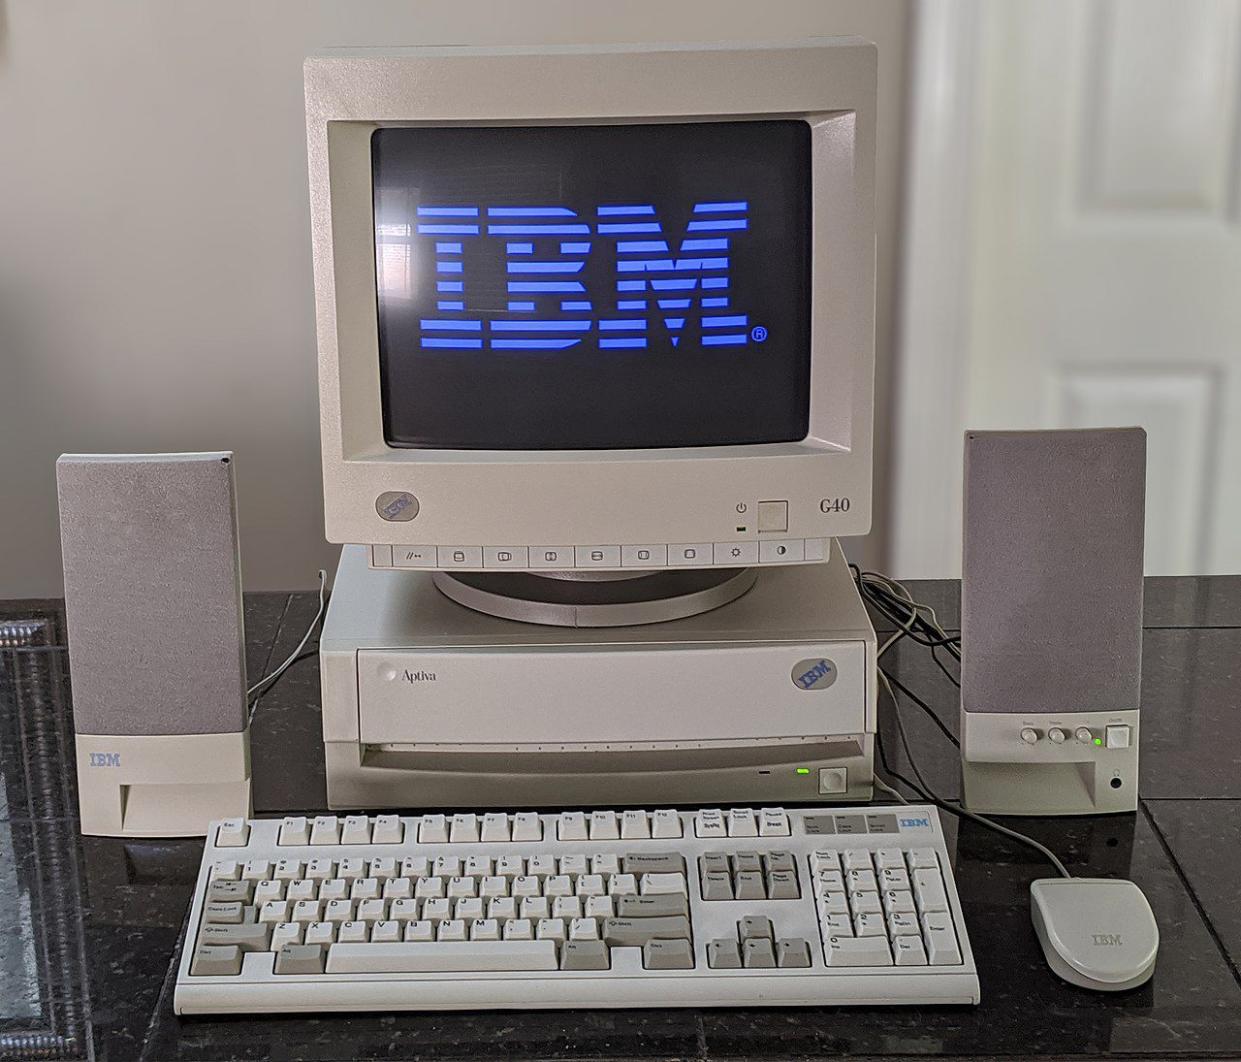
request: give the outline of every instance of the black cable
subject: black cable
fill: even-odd
[[[944,647],[959,660],[960,635],[947,635],[922,617],[920,606],[896,595],[878,582],[869,582],[866,577],[877,579],[876,573],[864,572],[854,564],[850,566],[860,593],[879,613],[898,626],[901,637],[909,637],[920,644],[933,648]]]
[[[939,668],[952,684],[959,689],[961,684],[958,678],[950,671],[937,654],[938,647],[931,647],[931,656]]]
[[[931,707],[888,671],[883,671],[885,678],[897,689],[926,713],[949,741],[956,747],[960,749],[960,741]]]
[[[875,745],[884,773],[902,784],[919,798],[932,803],[931,798],[918,786],[898,772],[888,764],[883,744],[878,733],[876,733]]]

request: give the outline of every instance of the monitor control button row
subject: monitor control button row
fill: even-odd
[[[543,545],[478,546],[456,545],[374,545],[370,547],[370,566],[378,569],[549,570],[683,567],[687,568],[752,566],[758,564],[781,564],[820,561],[826,557],[826,541],[820,538],[804,539],[771,539],[756,541],[620,545]]]

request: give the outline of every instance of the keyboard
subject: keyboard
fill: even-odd
[[[937,811],[928,805],[859,809],[785,808],[355,815],[226,820],[211,824],[195,891],[173,1000],[177,1014],[533,1008],[978,1003],[979,985]]]

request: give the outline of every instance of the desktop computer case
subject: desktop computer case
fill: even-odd
[[[337,809],[377,807],[453,807],[593,805],[643,806],[736,801],[766,804],[866,800],[872,796],[874,735],[876,725],[875,636],[837,543],[827,564],[762,569],[754,589],[728,605],[691,618],[633,627],[574,629],[521,623],[476,613],[443,597],[425,572],[371,569],[365,546],[344,546],[320,647],[328,806]]]

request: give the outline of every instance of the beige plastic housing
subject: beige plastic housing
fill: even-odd
[[[787,526],[778,537],[801,540],[863,534],[870,530],[875,272],[874,193],[876,50],[854,37],[759,45],[447,48],[332,53],[305,61],[305,87],[318,340],[326,536],[334,543],[479,548],[479,568],[488,548],[686,543],[760,542],[756,515],[759,501],[787,501]],[[392,448],[384,440],[380,395],[370,137],[382,126],[541,125],[759,120],[777,118],[804,119],[812,129],[812,306],[809,433],[802,441],[766,445],[600,451],[475,451]],[[376,500],[395,491],[404,514],[417,510],[413,519],[382,519]]]
[[[961,712],[963,794],[965,806],[978,813],[1041,816],[1131,812],[1137,810],[1138,782],[1139,710],[1103,712],[1063,712],[1056,715]]]
[[[833,544],[828,565],[764,569],[752,590],[721,608],[665,623],[613,628],[570,628],[527,624],[472,612],[437,591],[428,573],[369,569],[363,547],[345,546],[319,646],[328,803],[333,809],[386,807],[637,806],[731,800],[763,805],[870,800],[876,719],[875,636],[838,544]],[[836,676],[809,689],[799,680],[823,660]]]
[[[210,821],[223,817],[252,815],[249,729],[231,733],[108,736],[76,734],[75,744],[81,830],[87,836],[149,837],[205,836]]]

